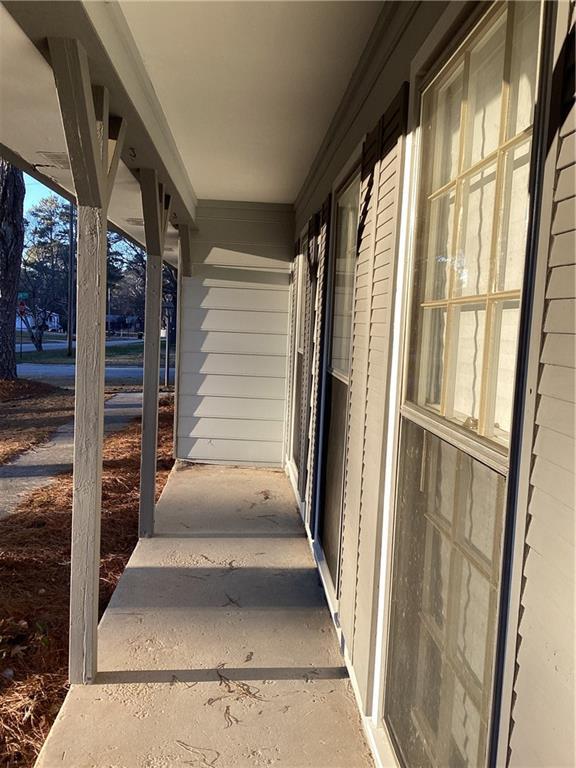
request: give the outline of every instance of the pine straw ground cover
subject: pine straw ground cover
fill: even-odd
[[[49,439],[55,430],[72,419],[74,412],[74,392],[69,389],[64,389],[41,382],[23,379],[12,381],[0,380],[0,464],[6,463],[22,453]]]
[[[0,521],[0,765],[6,768],[29,768],[33,763],[61,706],[67,690],[67,665],[72,477],[67,473],[46,487],[30,495],[11,516]],[[137,540],[140,444],[140,423],[136,421],[123,430],[106,438],[104,448],[100,582],[100,616],[106,606]],[[158,470],[156,492],[160,494],[172,466],[172,403],[161,403],[159,418]]]

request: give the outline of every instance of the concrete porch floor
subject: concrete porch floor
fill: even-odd
[[[99,676],[93,686],[72,686],[38,760],[40,768],[168,768],[181,765],[202,768],[254,768],[279,765],[288,768],[362,768],[373,764],[310,550],[287,478],[279,471],[211,466],[190,466],[174,469],[157,507],[157,536],[138,543],[99,627]]]

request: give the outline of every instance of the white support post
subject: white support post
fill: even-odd
[[[101,493],[104,388],[106,281],[106,216],[101,208],[78,205],[77,308],[74,451],[73,466],[73,491],[69,657],[70,667],[70,683],[85,683],[94,679],[97,667],[97,637],[100,549]]]
[[[97,634],[99,589],[102,453],[104,418],[105,332],[107,239],[107,210],[125,133],[125,121],[109,117],[107,91],[101,87],[92,89],[86,53],[78,40],[60,38],[48,40],[78,205],[77,264],[77,306],[75,404],[70,604],[69,675],[70,683],[88,683],[94,680],[97,670]],[[109,163],[108,156],[110,144],[113,152]]]
[[[140,169],[140,177],[147,253],[145,305],[143,392],[142,415],[140,488],[139,537],[150,537],[154,535],[154,516],[157,456],[158,407],[160,364],[160,331],[162,288],[162,259],[165,234],[170,211],[170,197],[164,193],[163,186],[158,183],[156,171],[149,169]]]
[[[179,238],[179,248],[177,282],[176,325],[175,364],[174,389],[174,409],[173,432],[173,453],[176,458],[178,455],[178,434],[179,412],[179,389],[180,367],[181,343],[181,321],[182,313],[181,308],[183,277],[191,276],[192,272],[191,259],[191,252],[190,225],[187,223],[180,223],[178,228]]]

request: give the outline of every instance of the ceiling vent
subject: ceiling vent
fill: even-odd
[[[70,166],[68,156],[66,152],[37,152],[38,155],[48,162],[45,164],[37,164],[37,167],[51,167],[66,170],[70,170]]]
[[[137,226],[144,226],[144,222],[143,218],[131,217],[129,217],[125,219],[126,223],[129,224]]]

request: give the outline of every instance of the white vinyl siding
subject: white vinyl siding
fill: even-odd
[[[287,207],[200,203],[197,230],[192,237],[190,274],[181,278],[177,451],[178,458],[198,461],[281,466],[284,431],[288,329],[289,271],[292,247],[291,215]]]

